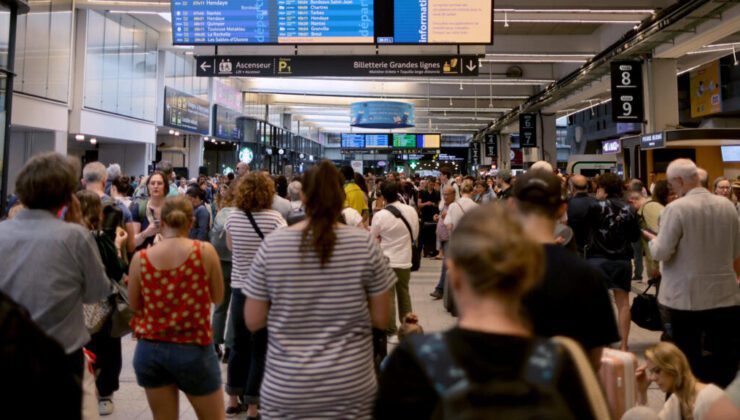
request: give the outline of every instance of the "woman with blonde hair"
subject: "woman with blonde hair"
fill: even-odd
[[[666,401],[657,416],[662,420],[702,420],[712,404],[723,395],[722,389],[712,384],[706,384],[699,382],[693,374],[686,357],[673,343],[661,342],[645,351],[646,364],[637,369],[638,403],[643,405],[647,402],[643,400],[650,382],[655,382],[662,391],[672,395]],[[627,417],[631,410],[624,414]]]
[[[129,288],[130,307],[137,312],[131,324],[137,341],[133,364],[138,384],[144,388],[154,419],[178,419],[178,390],[182,390],[190,401],[199,419],[223,419],[224,402],[221,392],[221,375],[212,337],[211,322],[211,304],[220,302],[223,297],[223,280],[218,256],[212,244],[189,239],[188,234],[193,221],[193,209],[189,200],[183,196],[167,197],[161,207],[161,241],[135,254],[130,265]]]

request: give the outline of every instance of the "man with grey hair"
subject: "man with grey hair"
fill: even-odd
[[[676,159],[667,168],[668,183],[680,198],[667,205],[661,215],[660,230],[657,236],[647,231],[643,231],[654,259],[661,262],[662,280],[658,296],[659,303],[666,309],[664,323],[674,343],[685,353],[696,376],[703,382],[726,386],[732,381],[740,360],[740,291],[737,284],[740,273],[740,222],[735,208],[730,200],[712,194],[701,185],[697,166],[689,159]]]
[[[108,172],[103,164],[99,162],[90,162],[83,169],[83,174],[82,183],[85,189],[96,193],[100,197],[103,208],[103,228],[109,228],[113,229],[113,225],[117,224],[127,232],[126,248],[129,252],[133,252],[135,248],[134,229],[133,220],[130,210],[121,202],[115,200],[105,193],[104,188],[106,184]],[[120,223],[113,223],[111,217],[115,217],[105,211],[106,205],[113,205],[121,211],[121,218]]]
[[[704,169],[699,167],[697,167],[697,171],[700,183],[703,188],[709,189],[709,179],[708,181],[709,176],[708,172]]]
[[[107,171],[107,180],[105,186],[105,193],[109,195],[111,194],[111,187],[113,180],[122,176],[122,173],[120,165],[116,163],[113,163],[108,166]]]
[[[511,196],[512,192],[511,184],[512,180],[512,175],[511,171],[504,169],[499,170],[496,176],[496,184],[497,190],[495,191],[498,198],[505,200]]]

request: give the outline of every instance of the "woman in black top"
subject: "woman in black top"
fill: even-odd
[[[516,381],[521,379],[531,351],[541,341],[536,341],[527,323],[521,316],[521,298],[542,278],[544,262],[543,248],[525,235],[514,216],[500,204],[479,207],[467,213],[454,231],[448,248],[447,277],[460,314],[458,326],[444,333],[442,337],[454,365],[462,370],[465,378],[475,386],[483,386],[493,381]],[[375,418],[443,418],[441,399],[432,382],[439,383],[429,372],[428,367],[417,348],[427,350],[414,342],[429,336],[418,336],[403,342],[390,357],[380,379],[378,397],[375,408]],[[599,387],[582,351],[572,351],[565,352],[560,363],[561,369],[551,387],[561,398],[571,415],[564,418],[598,418],[599,414],[594,414],[586,391]],[[575,360],[581,367],[586,365],[584,377],[590,387],[582,386]],[[523,405],[525,411],[536,410],[537,406]],[[604,409],[603,396],[599,401]]]

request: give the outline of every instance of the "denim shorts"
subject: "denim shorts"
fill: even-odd
[[[153,388],[174,385],[188,395],[201,396],[209,394],[222,388],[221,374],[216,353],[213,345],[202,346],[193,344],[182,344],[144,340],[139,340],[136,347],[133,364],[138,384],[145,388]]]
[[[630,260],[612,260],[598,257],[596,258],[590,258],[586,261],[602,273],[606,277],[608,290],[612,290],[616,289],[628,292],[631,290],[631,285],[632,269]]]

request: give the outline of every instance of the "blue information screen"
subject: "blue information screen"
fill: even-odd
[[[374,0],[172,0],[173,44],[195,45],[202,44],[309,44],[315,43],[328,44],[374,44]]]
[[[364,144],[365,136],[362,134],[341,134],[341,148],[355,148],[359,149],[364,148]]]
[[[389,134],[365,134],[365,148],[386,148],[390,147],[389,140]]]

